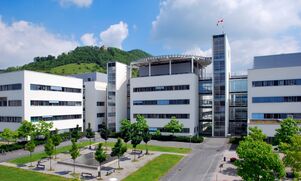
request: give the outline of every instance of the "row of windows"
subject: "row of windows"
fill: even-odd
[[[63,115],[47,116],[39,116],[31,117],[31,121],[33,122],[37,122],[41,120],[48,121],[64,120],[75,119],[81,119],[82,117],[82,115],[80,114],[77,114],[73,115]]]
[[[58,86],[41,85],[35,84],[31,84],[30,86],[31,90],[36,90],[51,91],[67,92],[80,93],[81,93],[81,89],[77,88],[62,87]]]
[[[173,86],[160,86],[148,87],[144,87],[134,88],[133,91],[136,92],[146,92],[161,91],[167,91],[182,90],[189,90],[189,85],[175,85]]]
[[[0,122],[5,122],[18,123],[22,122],[22,117],[7,116],[0,116]]]
[[[46,101],[38,100],[31,100],[31,106],[81,106],[81,101],[58,101],[50,100]]]
[[[301,85],[301,79],[289,79],[285,80],[277,80],[261,81],[253,81],[252,84],[253,87],[258,87],[275,86],[284,86],[297,85]]]
[[[188,99],[179,99],[177,100],[137,100],[133,101],[133,105],[172,105],[189,104],[190,102],[190,100]]]
[[[188,119],[190,118],[190,114],[138,114],[134,114],[134,118],[138,117],[136,116],[139,115],[140,115],[144,117],[144,118],[159,119],[171,119],[172,117],[176,117],[178,119]]]
[[[291,102],[301,102],[301,96],[286,96],[280,97],[281,96],[277,97],[253,97],[252,100],[253,103],[274,103]]]
[[[97,116],[98,118],[105,117],[105,113],[97,113]]]
[[[104,102],[97,102],[97,106],[104,106]]]
[[[22,101],[20,100],[11,100],[7,101],[7,97],[0,97],[0,107],[4,107],[8,106],[13,107],[22,106]]]
[[[252,113],[252,119],[285,119],[289,117],[291,117],[295,119],[301,119],[301,113]]]
[[[0,85],[0,91],[4,91],[15,90],[21,90],[22,88],[22,84],[18,83],[19,84],[14,84]]]

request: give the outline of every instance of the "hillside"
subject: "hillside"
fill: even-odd
[[[106,63],[113,60],[127,64],[138,59],[151,56],[151,55],[141,50],[136,49],[129,51],[124,51],[117,48],[114,48],[84,46],[85,47],[79,47],[67,53],[63,53],[55,57],[51,55],[44,57],[35,57],[31,63],[16,67],[10,67],[5,70],[7,72],[19,70],[30,70],[64,75],[69,74],[74,74],[90,72],[98,71],[99,72],[106,72]]]

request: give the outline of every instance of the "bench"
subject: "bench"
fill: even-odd
[[[138,155],[138,158],[140,158],[144,156],[146,154],[142,153]]]
[[[41,164],[39,160],[36,166],[36,168],[45,170],[45,165]]]
[[[86,172],[81,172],[81,177],[93,177],[92,173]]]
[[[106,176],[107,176],[113,173],[114,171],[115,173],[115,169],[113,168],[112,168],[106,172]]]

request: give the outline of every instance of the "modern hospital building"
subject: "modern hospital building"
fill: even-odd
[[[98,131],[102,123],[107,124],[108,128],[117,133],[120,129],[120,122],[124,119],[135,121],[137,115],[143,115],[147,121],[151,131],[159,130],[164,132],[164,127],[174,115],[184,126],[181,135],[200,135],[220,137],[246,135],[249,127],[257,126],[263,130],[269,137],[273,137],[281,121],[289,116],[301,121],[301,53],[260,56],[255,57],[253,68],[249,69],[245,75],[236,75],[231,72],[231,50],[226,34],[213,35],[212,42],[212,57],[207,57],[192,55],[170,55],[145,58],[132,62],[129,66],[112,60],[107,65],[107,74],[99,73],[92,73],[64,76],[28,71],[20,71],[0,74],[0,132],[5,128],[17,129],[21,121],[26,120],[34,122],[39,120],[52,121],[55,128],[63,131],[75,128],[77,124],[85,130],[89,122],[94,131]]]

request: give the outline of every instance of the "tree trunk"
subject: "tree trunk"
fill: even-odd
[[[91,149],[91,138],[89,138],[89,149]]]
[[[148,146],[146,142],[146,155],[148,155]]]
[[[98,177],[101,178],[101,163],[99,163],[99,168]]]
[[[56,150],[56,146],[55,145],[54,150],[55,150],[54,159],[56,159],[56,154],[57,154]]]
[[[120,170],[120,156],[118,156],[118,167]]]
[[[74,168],[73,172],[75,175],[75,159],[73,160]]]
[[[105,150],[107,150],[107,140],[105,140]]]
[[[49,158],[50,160],[50,170],[52,170],[51,163],[51,157]]]
[[[33,166],[32,163],[31,156],[32,158],[32,152],[30,152],[30,156],[31,164],[31,168]]]

